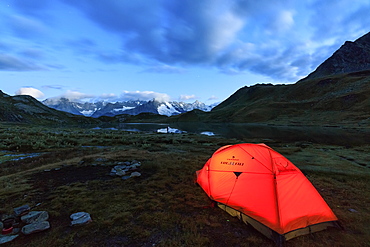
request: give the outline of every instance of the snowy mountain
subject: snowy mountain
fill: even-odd
[[[43,101],[43,103],[49,107],[78,115],[90,116],[96,118],[102,116],[113,116],[123,114],[137,115],[146,112],[169,116],[179,114],[190,111],[194,109],[198,109],[204,111],[209,111],[215,106],[208,106],[198,101],[192,103],[178,102],[174,101],[170,102],[160,102],[155,100],[145,101],[127,101],[111,103],[100,101],[94,103],[88,102],[74,102],[64,98],[55,99],[54,97]]]

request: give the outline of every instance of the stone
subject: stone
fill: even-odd
[[[30,210],[30,209],[29,205],[25,205],[15,208],[14,209],[15,216],[21,216],[27,214]]]
[[[46,230],[50,228],[50,223],[47,221],[40,221],[42,222],[37,222],[30,224],[24,226],[21,231],[22,231],[23,234],[28,235],[33,233],[40,232]]]
[[[49,217],[48,212],[44,211],[32,211],[27,214],[21,217],[21,221],[27,224],[29,224],[37,222],[44,221],[48,220]]]
[[[6,243],[11,241],[18,237],[20,235],[0,235],[0,244]]]
[[[105,158],[98,158],[94,161],[99,162],[104,162],[109,161]]]
[[[123,176],[127,173],[123,170],[120,170],[116,172],[116,175],[119,176]]]
[[[137,177],[141,176],[141,173],[137,172],[132,172],[130,176],[131,177]]]
[[[128,167],[125,165],[116,165],[115,167],[111,169],[111,174],[114,175],[112,174],[119,176],[124,176],[128,170]]]
[[[79,225],[86,224],[92,221],[90,214],[85,212],[79,212],[71,215],[70,217],[72,221],[71,222],[71,226],[75,225]]]
[[[134,163],[130,166],[140,167],[141,165],[141,163],[139,162],[135,162],[137,163]]]

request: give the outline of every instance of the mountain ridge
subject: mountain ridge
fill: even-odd
[[[370,32],[357,39],[353,42],[351,41],[347,41],[327,59],[321,64],[311,73],[307,77],[307,79],[313,79],[325,76],[328,76],[336,74],[342,74],[361,71],[370,70]]]
[[[205,111],[210,111],[213,106],[207,106],[203,103],[196,100],[195,102],[191,103],[179,102],[175,101],[165,102],[155,100],[155,99],[147,101],[138,100],[134,101],[109,102],[99,101],[94,103],[86,102],[79,102],[71,101],[66,98],[55,99],[55,97],[42,101],[43,104],[54,109],[71,113],[77,115],[92,116],[90,117],[98,118],[102,116],[106,116],[113,117],[122,114],[137,115],[141,113],[152,113],[162,115],[170,116],[179,114],[196,109],[199,109]]]
[[[306,77],[293,84],[285,85],[260,84],[242,87],[208,113],[201,114],[186,113],[173,117],[172,121],[176,122],[197,120],[201,120],[205,122],[267,123],[280,124],[321,125],[350,125],[370,127],[370,32],[353,42],[346,42],[314,71]]]

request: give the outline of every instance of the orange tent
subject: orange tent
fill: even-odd
[[[229,145],[218,149],[206,163],[202,169],[196,172],[197,182],[212,200],[216,201],[219,207],[246,223],[251,225],[262,233],[276,242],[280,243],[298,236],[325,229],[330,226],[338,226],[337,218],[318,192],[301,171],[285,157],[264,144],[244,144]]]

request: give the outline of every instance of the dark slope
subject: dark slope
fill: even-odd
[[[68,113],[52,109],[46,106],[37,100],[30,96],[22,95],[14,96],[10,96],[0,91],[0,122],[16,122],[21,123],[44,124],[55,124],[59,125],[70,124],[83,124],[98,123],[98,120],[93,119],[75,115]]]

